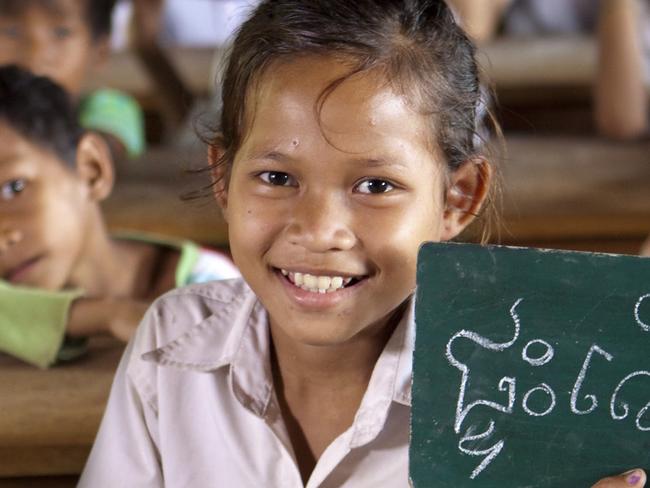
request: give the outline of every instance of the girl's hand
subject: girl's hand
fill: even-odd
[[[642,246],[640,253],[641,256],[650,256],[650,236],[649,236]]]
[[[644,471],[640,469],[636,469],[617,476],[609,477],[601,480],[591,488],[640,488],[645,486],[646,479],[646,475]]]

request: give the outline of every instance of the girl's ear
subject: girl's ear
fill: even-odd
[[[212,187],[214,196],[221,210],[225,220],[228,221],[228,182],[229,176],[228,165],[222,159],[225,151],[221,143],[217,140],[208,146],[208,161],[211,169]]]
[[[443,218],[442,240],[449,240],[455,237],[471,223],[478,214],[488,194],[492,175],[492,169],[488,161],[482,158],[474,158],[466,161],[451,175],[446,195],[446,205]]]
[[[77,174],[85,183],[89,192],[91,199],[98,202],[103,200],[109,196],[113,188],[115,175],[114,174],[113,162],[108,145],[101,135],[89,132],[82,136],[77,146],[76,164]]]

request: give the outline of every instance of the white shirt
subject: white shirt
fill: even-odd
[[[247,19],[259,0],[166,0],[164,8],[164,29],[162,33],[162,41],[171,45],[202,47],[224,45],[230,41],[233,34],[240,24]]]
[[[240,24],[245,21],[260,0],[165,0],[163,8],[163,23],[160,39],[165,45],[201,48],[223,46],[229,43]],[[131,27],[133,15],[133,5],[131,1],[125,0],[119,0],[112,13],[111,46],[116,51],[128,49],[129,45],[129,32]]]
[[[146,315],[134,339],[128,347],[118,369],[102,424],[78,487],[152,487],[303,488],[303,484],[274,390],[270,364],[270,337],[266,311],[248,286],[241,279],[188,286],[172,291],[158,300]],[[413,309],[412,304],[380,356],[352,426],[333,441],[320,458],[306,486],[310,488],[408,487],[408,454],[412,359],[414,339]]]

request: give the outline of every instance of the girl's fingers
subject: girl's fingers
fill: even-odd
[[[645,486],[646,479],[646,475],[644,471],[640,469],[635,469],[622,474],[618,476],[610,477],[601,480],[591,488],[640,488]]]

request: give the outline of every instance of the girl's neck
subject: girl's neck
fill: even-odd
[[[298,343],[290,338],[271,319],[271,331],[273,347],[272,368],[276,394],[303,481],[307,482],[318,460],[326,448],[341,434],[351,426],[368,386],[375,364],[404,312],[401,306],[394,314],[381,324],[371,328],[365,333],[344,344],[333,346],[312,346]]]
[[[298,343],[284,333],[281,327],[275,326],[271,319],[271,329],[274,367],[281,377],[285,388],[307,390],[328,389],[332,387],[362,385],[365,390],[377,360],[399,320],[389,320],[385,324],[368,329],[367,333],[359,335],[346,343],[329,346],[316,346]]]

